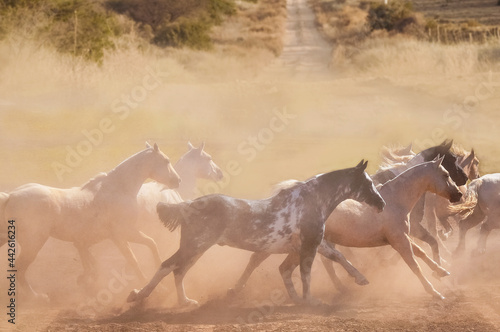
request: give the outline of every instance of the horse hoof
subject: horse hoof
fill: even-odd
[[[365,278],[361,278],[363,279],[355,279],[356,284],[361,285],[361,286],[368,285],[369,283],[369,281]]]
[[[311,306],[320,306],[324,304],[323,301],[320,300],[312,297],[305,301],[305,304]]]
[[[184,299],[186,300],[179,305],[182,307],[199,307],[199,303],[195,300],[189,299]]]
[[[228,288],[227,295],[229,297],[234,297],[239,293],[236,289],[230,288],[229,290]]]
[[[135,289],[134,290],[133,289],[127,298],[127,300],[126,300],[128,303],[137,301],[139,292],[139,290]]]

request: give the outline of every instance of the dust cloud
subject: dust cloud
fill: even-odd
[[[155,142],[175,162],[187,149],[187,142],[206,143],[206,149],[226,175],[221,182],[198,181],[198,194],[217,192],[238,197],[254,199],[268,197],[274,184],[287,179],[303,180],[319,173],[356,165],[362,158],[369,160],[368,171],[374,174],[380,161],[379,152],[384,145],[413,143],[417,151],[451,137],[468,149],[474,148],[481,161],[481,173],[495,172],[499,158],[493,143],[500,138],[498,107],[500,76],[488,70],[474,71],[469,63],[455,61],[465,51],[450,49],[420,51],[431,60],[438,51],[452,56],[444,71],[426,68],[425,60],[410,61],[398,56],[389,43],[372,48],[363,64],[353,62],[351,70],[340,70],[332,64],[333,49],[316,30],[314,15],[303,0],[290,0],[282,54],[277,58],[261,53],[243,58],[215,52],[172,51],[167,58],[158,50],[122,51],[107,55],[101,66],[63,57],[32,42],[0,45],[0,118],[1,190],[7,192],[25,183],[34,182],[62,188],[80,186],[99,172],[110,170],[127,157],[142,149],[145,141]],[[20,330],[60,328],[66,324],[116,323],[112,318],[126,313],[123,319],[154,320],[156,312],[178,313],[173,276],[168,276],[135,315],[125,300],[130,290],[145,286],[127,267],[124,259],[109,240],[90,248],[99,266],[99,280],[89,288],[78,286],[77,278],[82,269],[77,250],[69,243],[50,238],[26,274],[34,289],[49,296],[51,302],[21,304],[18,318]],[[396,309],[405,304],[415,307],[431,301],[418,280],[400,258],[394,258],[395,251],[389,248],[353,249],[344,251],[354,265],[370,280],[370,285],[359,287],[337,264],[335,268],[349,291],[341,295],[333,286],[318,259],[313,266],[313,295],[334,306],[340,318],[380,319],[387,313],[404,319]],[[470,295],[474,312],[490,312],[492,307],[483,303],[492,287],[496,287],[494,308],[499,309],[498,283],[500,251],[498,234],[491,234],[486,255],[477,258],[465,257],[458,261],[446,256],[452,276],[440,282],[421,264],[425,274],[438,289],[454,299]],[[205,253],[188,274],[185,281],[187,295],[205,305],[224,301],[228,288],[234,287],[251,254],[238,249],[215,246]],[[275,254],[256,270],[235,305],[229,307],[262,308],[219,319],[230,324],[259,322],[290,304],[277,268],[285,256]],[[147,224],[160,248],[162,260],[167,258],[177,250],[180,232],[170,233],[160,225]],[[147,278],[151,277],[157,269],[147,248],[139,245],[131,246]],[[214,311],[206,310],[205,322],[201,310],[196,318],[189,316],[182,323],[197,321],[210,323]],[[0,268],[6,271],[6,250],[3,246]],[[477,234],[472,230],[467,241],[470,249]],[[6,280],[2,280],[2,307],[4,303]],[[448,247],[454,249],[455,234]],[[405,41],[407,48],[419,47]],[[301,290],[297,273],[296,288]],[[153,219],[139,223],[155,223]]]

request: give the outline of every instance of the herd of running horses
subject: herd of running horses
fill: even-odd
[[[197,179],[222,180],[223,173],[202,146],[196,148],[188,142],[188,151],[174,166],[156,144],[128,158],[108,173],[101,173],[80,187],[60,189],[32,183],[21,186],[8,193],[0,193],[0,215],[4,222],[0,234],[0,247],[7,243],[7,221],[16,220],[16,241],[23,251],[15,258],[21,295],[30,298],[47,297],[34,291],[26,277],[26,272],[49,237],[73,243],[79,254],[84,271],[76,281],[87,284],[97,280],[96,262],[88,247],[107,239],[113,242],[142,282],[147,282],[129,243],[138,243],[149,247],[158,270],[151,280],[140,290],[133,290],[128,297],[127,302],[140,301],[148,297],[162,279],[173,271],[179,305],[197,304],[186,296],[182,279],[202,254],[215,244],[247,250],[253,252],[247,267],[231,292],[240,292],[254,270],[271,254],[288,254],[279,268],[288,295],[295,303],[312,304],[318,302],[311,295],[311,267],[317,253],[321,255],[322,261],[332,281],[341,290],[343,286],[335,272],[332,262],[338,262],[359,285],[368,284],[367,279],[335,248],[337,244],[346,247],[376,247],[389,245],[396,250],[420,281],[427,292],[436,298],[444,298],[423,274],[416,259],[417,256],[430,267],[438,278],[447,276],[439,250],[447,250],[442,242],[453,230],[452,224],[458,224],[459,242],[454,254],[459,255],[465,251],[465,235],[470,228],[481,224],[479,240],[475,253],[484,253],[488,235],[492,229],[500,228],[500,174],[478,175],[479,161],[475,153],[454,146],[451,140],[414,154],[411,147],[384,149],[382,155],[384,160],[378,171],[370,177],[366,172],[367,163],[363,160],[354,167],[316,175],[304,181],[291,180],[280,183],[271,197],[260,200],[247,200],[216,194],[193,198]],[[147,234],[152,221],[172,231],[180,227],[180,248],[163,263],[155,239]],[[302,285],[302,297],[298,294],[292,281],[292,273],[299,266]],[[414,240],[428,243],[432,251],[432,259]]]

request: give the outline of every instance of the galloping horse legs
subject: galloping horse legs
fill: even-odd
[[[397,251],[398,251],[404,260],[413,272],[419,279],[427,292],[437,298],[445,299],[438,291],[434,289],[433,285],[426,279],[413,255],[412,247],[413,247],[411,240],[408,235],[403,233],[404,234],[397,235],[397,237],[389,238],[388,240],[391,246]]]
[[[496,224],[494,219],[490,217],[489,216],[488,220],[481,225],[480,234],[478,241],[477,247],[475,251],[475,253],[479,254],[483,254],[486,250],[486,246],[487,238],[490,232],[494,229],[499,228],[498,224]]]
[[[290,253],[286,258],[279,267],[279,270],[283,280],[286,289],[290,297],[293,301],[297,303],[301,300],[295,289],[292,279],[292,274],[294,270],[300,263],[300,256],[296,253]]]
[[[412,247],[413,252],[415,256],[421,258],[435,273],[435,274],[438,278],[448,276],[449,272],[447,271],[436,262],[429,257],[421,247],[420,247],[416,244],[410,239]]]
[[[150,237],[140,231],[135,231],[137,232],[132,232],[129,236],[128,241],[131,242],[145,245],[149,248],[153,256],[155,263],[156,266],[159,266],[161,264],[161,260],[158,248],[156,243],[153,238]]]
[[[83,268],[83,274],[78,277],[77,282],[80,284],[88,284],[91,278],[96,278],[96,262],[94,258],[91,254],[87,245],[82,243],[74,243],[75,246],[80,256]]]
[[[136,258],[130,247],[129,243],[126,241],[122,239],[114,238],[113,241],[120,251],[125,258],[127,262],[134,270],[136,274],[141,280],[142,281],[146,281],[146,279],[144,275],[140,269]]]
[[[479,206],[475,206],[473,212],[464,219],[459,222],[459,242],[455,250],[454,255],[457,256],[461,255],[465,250],[465,237],[468,230],[482,222],[486,216],[482,210]]]
[[[366,285],[369,283],[367,279],[346,259],[342,253],[335,248],[333,244],[330,243],[325,240],[323,240],[318,248],[318,252],[322,255],[322,260],[323,264],[336,288],[341,291],[345,289],[341,282],[337,276],[333,267],[332,261],[339,263],[348,273],[351,277],[355,278],[355,282],[359,285]]]
[[[245,270],[235,286],[233,290],[235,292],[240,292],[245,286],[250,276],[257,267],[266,259],[270,256],[270,253],[264,252],[256,252],[251,255],[251,256],[248,264]]]
[[[40,236],[40,234],[30,236],[27,234],[22,235],[26,238],[21,244],[20,242],[22,253],[16,258],[16,264],[18,273],[17,277],[19,281],[20,289],[20,294],[27,294],[36,298],[46,298],[46,295],[41,294],[37,294],[32,288],[26,279],[26,273],[29,266],[33,262],[41,248],[42,248],[49,236],[45,235]]]
[[[441,259],[439,247],[438,243],[435,237],[432,236],[420,223],[414,222],[410,219],[411,226],[410,230],[410,234],[415,237],[429,244],[432,250],[433,254],[433,258],[435,262],[441,265]]]

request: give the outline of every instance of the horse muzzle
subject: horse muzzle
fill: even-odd
[[[456,192],[451,194],[449,200],[452,203],[456,203],[460,201],[463,195],[461,195],[463,194],[459,191]]]

